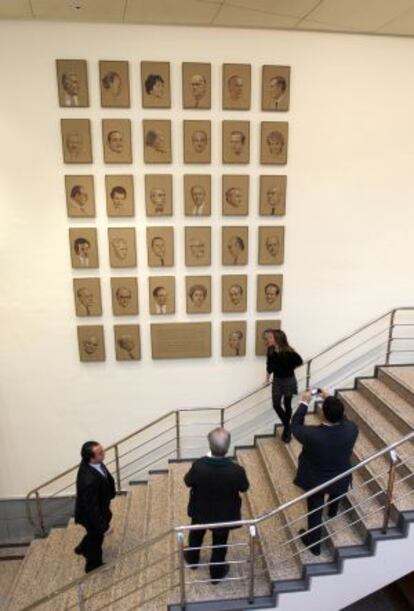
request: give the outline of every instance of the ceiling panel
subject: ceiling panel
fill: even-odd
[[[66,20],[77,21],[92,21],[119,22],[123,20],[126,0],[30,0],[35,18],[42,19]]]
[[[341,25],[343,27],[347,27],[354,28],[365,31],[375,31],[387,22],[401,14],[404,11],[414,6],[414,0],[324,0],[308,15],[308,19],[316,22]]]
[[[243,27],[291,28],[298,22],[298,18],[278,15],[231,6],[223,5],[214,21],[214,25],[226,26]]]
[[[414,35],[414,7],[408,11],[406,11],[401,15],[395,19],[388,22],[382,27],[379,30],[380,33],[396,34],[409,35]]]
[[[128,0],[125,15],[125,21],[131,23],[152,23],[175,24],[202,24],[206,25],[211,23],[220,8],[220,3],[194,0]]]
[[[32,16],[29,0],[0,0],[0,18],[5,19],[30,19]]]
[[[224,0],[224,4],[227,6],[241,7],[269,13],[274,13],[283,16],[303,17],[319,4],[320,0]]]

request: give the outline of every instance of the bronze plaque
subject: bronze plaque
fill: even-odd
[[[151,333],[152,359],[204,358],[211,357],[211,322],[200,322],[198,323],[179,323],[151,324]]]

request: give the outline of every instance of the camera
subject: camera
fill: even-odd
[[[311,393],[312,397],[315,397],[321,394],[322,393],[322,389],[315,387],[311,389]]]

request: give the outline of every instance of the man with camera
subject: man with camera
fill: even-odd
[[[351,458],[354,445],[358,435],[358,428],[356,424],[345,417],[343,403],[339,398],[332,396],[326,391],[318,389],[311,391],[306,391],[302,396],[302,400],[292,420],[291,430],[293,435],[303,446],[294,483],[306,492],[330,480],[351,468]],[[321,552],[321,530],[322,515],[326,495],[328,495],[328,518],[334,518],[337,514],[340,496],[346,493],[352,481],[352,476],[348,475],[321,491],[308,497],[307,501],[308,515],[308,533],[303,529],[299,532],[303,543],[315,556],[319,556]],[[305,425],[305,418],[310,402],[319,395],[323,399],[322,410],[323,418],[320,425]]]

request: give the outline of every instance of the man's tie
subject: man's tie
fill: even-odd
[[[164,260],[165,259],[161,258],[161,266],[164,266]]]

